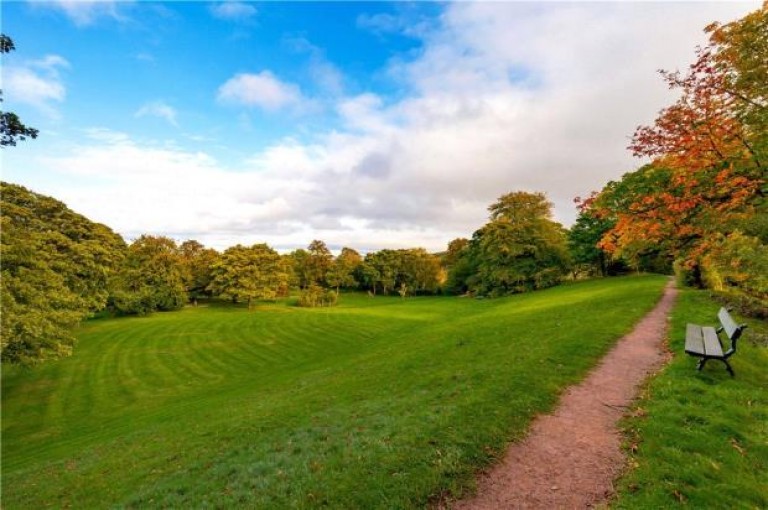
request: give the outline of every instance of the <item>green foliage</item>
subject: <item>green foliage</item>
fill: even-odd
[[[719,291],[734,287],[746,294],[768,303],[768,246],[755,237],[745,235],[738,230],[728,235],[719,235],[712,247],[702,261],[702,278],[708,288]]]
[[[2,201],[2,228],[0,234],[2,245],[2,361],[33,363],[44,359],[70,354],[73,343],[72,330],[82,319],[104,307],[108,296],[108,281],[124,257],[125,244],[121,238],[104,225],[94,223],[67,208],[63,203],[13,184],[0,183],[0,194]]]
[[[305,260],[306,267],[306,271],[308,282],[323,286],[327,285],[327,275],[333,263],[333,257],[330,251],[322,240],[313,240],[307,248],[307,256]]]
[[[545,288],[558,284],[570,265],[570,261],[565,232],[561,225],[551,220],[551,205],[542,193],[513,192],[505,195],[489,207],[491,221],[475,232],[468,248],[462,249],[449,278],[450,287],[454,289],[466,288],[476,294],[496,296]]]
[[[339,288],[353,289],[357,287],[358,283],[355,277],[355,273],[358,267],[362,262],[362,258],[358,252],[348,247],[343,247],[338,257],[335,258],[326,276],[327,283],[332,287],[336,288],[338,294]]]
[[[307,251],[303,249],[297,249],[286,256],[290,263],[289,280],[290,286],[302,289],[306,288],[310,283],[310,277],[307,262],[309,255]]]
[[[234,302],[247,302],[250,309],[254,300],[263,299],[275,299],[288,282],[288,274],[285,269],[285,264],[280,255],[266,244],[256,244],[250,247],[239,245],[229,248],[223,253],[220,259],[212,268],[213,279],[208,287],[215,295],[230,299]]]
[[[301,290],[297,303],[299,307],[324,307],[335,306],[337,303],[338,297],[336,292],[326,289],[315,284],[310,284],[306,289]]]
[[[445,284],[445,291],[450,294],[465,294],[469,289],[467,282],[476,272],[476,266],[471,258],[470,245],[469,239],[459,238],[449,242],[448,249],[443,258],[443,265],[447,273],[447,278]]]
[[[183,268],[183,278],[185,290],[191,300],[195,300],[202,297],[206,298],[211,297],[211,291],[208,289],[213,277],[212,272],[212,267],[219,261],[219,255],[217,251],[209,248],[205,248],[202,244],[194,240],[187,240],[179,246],[179,251]]]
[[[337,307],[318,309],[295,308],[292,301],[261,305],[259,314],[222,303],[153,316],[93,320],[82,328],[74,357],[30,370],[2,370],[3,445],[2,478],[3,509],[58,508],[426,508],[442,494],[471,492],[477,470],[489,467],[510,442],[524,437],[534,416],[551,410],[565,387],[581,379],[620,336],[655,304],[666,281],[658,276],[593,280],[498,300],[475,300],[439,297],[369,299],[363,294],[348,293]]]
[[[188,300],[185,288],[185,266],[180,252],[175,242],[168,237],[143,235],[128,247],[127,255],[117,275],[113,281],[113,289],[110,304],[113,311],[120,314],[137,314],[141,315],[155,311],[167,311],[180,309]]]
[[[373,259],[373,255],[368,254],[362,263],[358,265],[355,271],[355,277],[361,287],[365,289],[368,289],[375,295],[380,276],[379,272]]]
[[[605,276],[618,274],[624,271],[625,265],[619,260],[614,260],[597,245],[608,230],[613,227],[614,222],[608,219],[596,217],[589,209],[583,209],[579,214],[574,224],[568,231],[568,243],[571,259],[574,266],[574,271],[592,276],[596,275]]]
[[[661,373],[652,379],[624,424],[630,469],[617,484],[618,496],[612,507],[619,509],[681,508],[768,508],[768,403],[765,390],[768,386],[768,349],[754,345],[754,339],[768,337],[768,322],[752,320],[738,344],[738,352],[729,359],[737,375],[731,378],[721,363],[710,361],[700,373],[695,368],[697,360],[684,354],[686,323],[716,325],[719,305],[707,298],[707,291],[681,290],[671,317],[669,345],[674,357]]]
[[[27,138],[36,139],[39,130],[26,126],[14,112],[0,111],[0,149],[9,146],[15,146],[18,141],[23,141]],[[15,50],[15,45],[10,37],[4,34],[0,34],[0,54],[5,54]],[[2,102],[2,92],[0,89],[0,102]]]
[[[363,262],[357,269],[357,276],[361,284],[365,288],[371,289],[374,294],[381,288],[382,295],[396,291],[404,296],[410,294],[431,294],[437,292],[439,288],[442,271],[439,257],[431,254],[422,248],[391,250],[386,249],[367,254]]]

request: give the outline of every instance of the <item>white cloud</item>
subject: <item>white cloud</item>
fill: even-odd
[[[255,107],[272,112],[287,108],[300,106],[304,99],[297,85],[281,81],[269,71],[265,70],[257,74],[243,73],[236,75],[219,87],[216,98],[223,103],[237,104],[250,107]]]
[[[257,14],[257,10],[254,6],[247,3],[234,1],[224,1],[210,6],[210,11],[213,16],[222,19],[236,21],[240,21],[249,20]]]
[[[343,94],[345,77],[339,68],[327,59],[324,50],[314,45],[308,39],[301,37],[291,37],[284,39],[284,43],[295,52],[309,55],[309,61],[306,65],[310,80],[323,93],[333,96],[339,96]]]
[[[128,237],[148,232],[195,239],[220,248],[235,244],[265,241],[279,248],[304,246],[317,237],[336,247],[348,244],[361,250],[421,246],[440,251],[453,237],[468,236],[487,220],[486,207],[506,191],[519,190],[545,191],[555,204],[557,219],[568,223],[575,215],[572,200],[639,166],[625,148],[636,125],[653,121],[657,111],[673,99],[655,69],[683,67],[693,60],[695,44],[705,41],[700,29],[714,19],[725,21],[744,14],[749,7],[730,4],[584,4],[450,3],[440,18],[440,25],[424,33],[424,48],[409,60],[393,61],[389,69],[405,97],[396,100],[369,92],[337,100],[340,127],[320,133],[308,144],[287,138],[227,168],[207,153],[143,144],[127,136],[101,131],[70,151],[34,163],[35,168],[48,168],[62,177],[54,189],[50,179],[26,182],[20,170],[18,180],[38,191],[51,193],[86,215],[112,226]],[[266,72],[236,75],[218,89],[219,101],[274,111],[297,108],[305,100],[298,88]]]
[[[55,0],[48,2],[37,2],[29,0],[29,3],[36,7],[49,7],[63,12],[76,26],[83,27],[93,25],[99,18],[108,18],[119,21],[126,21],[127,19],[119,10],[120,1],[116,0]],[[123,4],[130,3],[122,1]]]
[[[399,34],[416,38],[421,38],[435,28],[435,20],[424,15],[420,11],[409,4],[404,3],[402,4],[396,4],[396,11],[394,14],[388,13],[382,13],[370,14],[364,13],[359,15],[356,20],[356,26],[361,29],[366,30],[378,36],[384,36],[390,34]]]
[[[178,127],[177,116],[177,111],[172,107],[161,101],[155,101],[144,104],[134,115],[139,118],[149,116],[157,117],[165,120],[172,125]]]
[[[59,55],[48,55],[41,59],[29,61],[18,64],[6,66],[4,77],[4,91],[7,96],[7,100],[12,103],[23,103],[33,106],[46,115],[53,117],[58,115],[56,110],[52,103],[63,102],[66,96],[66,90],[59,71],[70,67],[69,62]]]

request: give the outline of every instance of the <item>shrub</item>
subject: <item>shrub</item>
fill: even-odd
[[[311,284],[304,290],[300,294],[298,300],[297,305],[301,307],[323,307],[336,305],[337,301],[337,295],[333,290],[329,290],[315,284]]]

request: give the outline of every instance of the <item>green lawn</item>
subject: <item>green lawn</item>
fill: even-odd
[[[472,489],[474,471],[492,461],[509,441],[523,437],[533,415],[549,410],[564,387],[578,381],[608,348],[657,302],[666,278],[646,276],[590,281],[498,300],[343,296],[341,306],[331,309],[302,309],[282,303],[261,305],[253,311],[227,306],[198,307],[141,318],[93,320],[82,328],[74,357],[29,370],[2,367],[2,502],[4,508],[90,507],[293,507],[402,508],[423,507],[449,491],[457,495]],[[734,366],[745,378],[758,376],[737,359]]]
[[[618,500],[612,505],[617,508],[655,509],[686,505],[690,508],[768,509],[768,350],[765,343],[768,338],[768,323],[748,320],[749,327],[737,345],[737,351],[730,360],[736,374],[732,379],[721,362],[709,361],[702,372],[695,371],[697,359],[684,354],[685,326],[687,322],[714,325],[719,305],[710,300],[705,292],[686,290],[681,293],[671,321],[670,348],[676,356],[665,370],[647,385],[643,400],[638,402],[634,418],[626,420],[624,424],[628,437],[628,448],[636,450],[629,461],[633,467],[620,483]]]

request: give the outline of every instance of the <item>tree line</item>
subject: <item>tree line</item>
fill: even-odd
[[[638,127],[629,149],[652,161],[584,199],[576,199],[580,215],[569,230],[552,220],[551,207],[544,194],[518,191],[505,194],[489,207],[489,221],[467,238],[453,239],[443,253],[435,254],[419,248],[360,253],[347,246],[335,257],[320,239],[305,248],[281,255],[266,244],[231,247],[220,253],[192,240],[179,243],[166,237],[144,235],[129,244],[111,230],[69,210],[64,204],[12,184],[2,183],[2,323],[2,361],[28,362],[70,354],[76,324],[102,309],[121,314],[139,314],[176,309],[200,299],[222,298],[251,307],[257,300],[280,298],[296,292],[300,306],[327,306],[335,304],[342,289],[358,289],[375,295],[445,293],[496,296],[539,289],[558,284],[565,276],[610,275],[632,270],[676,273],[680,283],[709,288],[735,296],[758,315],[768,316],[768,208],[766,204],[768,139],[768,3],[761,8],[727,25],[708,25],[709,44],[697,50],[697,57],[686,73],[662,72],[669,86],[681,92],[679,99],[660,113],[653,125]],[[24,137],[3,123],[3,136]]]
[[[236,245],[219,252],[191,239],[180,243],[165,236],[142,235],[129,244],[105,225],[94,223],[53,198],[41,195],[15,184],[1,183],[2,214],[2,360],[26,363],[71,353],[74,327],[85,318],[102,311],[122,315],[178,310],[186,305],[215,298],[246,304],[250,310],[258,300],[271,300],[296,294],[298,306],[334,306],[342,290],[366,290],[371,296],[392,295],[406,296],[443,293],[465,293],[494,296],[546,287],[558,283],[570,267],[566,230],[550,219],[551,205],[542,193],[515,192],[503,196],[490,207],[490,222],[476,231],[471,240],[455,239],[444,253],[430,253],[425,248],[385,249],[362,255],[351,247],[343,247],[336,257],[322,240],[314,240],[305,248],[282,254],[266,244]]]

